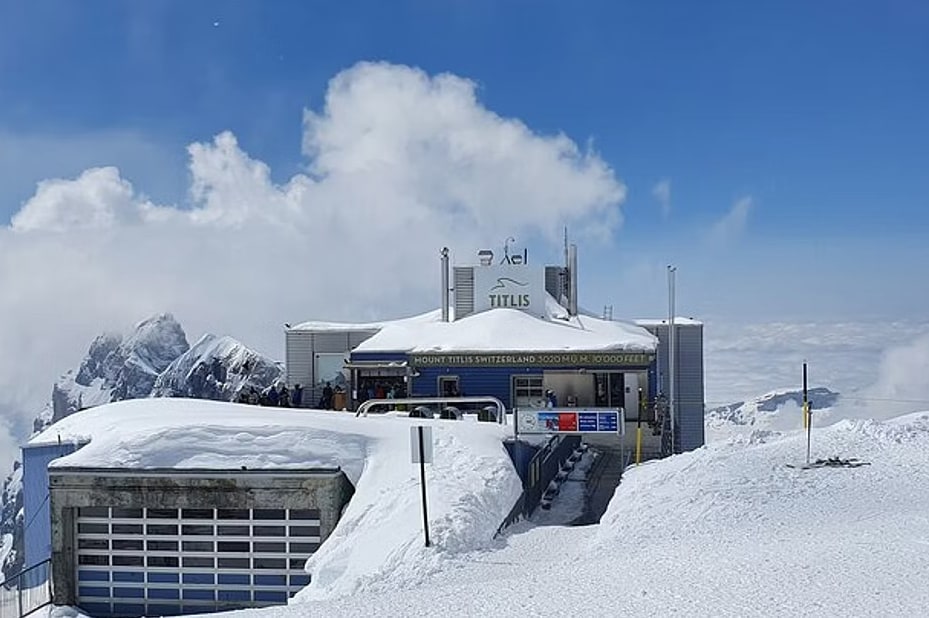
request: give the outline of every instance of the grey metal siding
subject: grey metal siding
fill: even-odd
[[[346,353],[350,350],[349,331],[327,331],[323,332],[313,332],[313,353]]]
[[[474,312],[474,267],[454,267],[453,272],[454,308],[454,319],[459,319]]]
[[[312,403],[319,399],[315,389],[317,382],[315,371],[315,361],[317,353],[345,353],[346,359],[352,349],[378,332],[378,329],[358,330],[335,331],[289,330],[285,335],[286,380],[289,387],[299,383],[310,389],[305,400]]]
[[[567,297],[567,290],[563,289],[567,281],[567,275],[565,267],[555,266],[545,266],[545,288],[548,293],[560,303],[563,297]]]
[[[288,330],[285,334],[285,371],[286,381],[289,387],[298,384],[309,385],[313,383],[312,377],[313,367],[313,337],[311,331],[298,331]]]
[[[352,331],[348,333],[348,342],[351,350],[353,349],[380,331],[377,329],[371,329],[373,330],[357,331]]]
[[[677,351],[675,395],[677,403],[677,439],[676,452],[695,449],[705,444],[704,425],[704,413],[705,409],[704,388],[703,324],[676,324],[677,342]],[[668,335],[669,329],[667,324],[646,327],[659,338],[657,365],[660,390],[665,396],[669,395]]]
[[[703,446],[705,442],[704,429],[705,402],[704,395],[703,336],[703,325],[685,325],[677,328],[677,337],[678,363],[676,377],[678,397],[679,443],[681,450],[688,451]]]

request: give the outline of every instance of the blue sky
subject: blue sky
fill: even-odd
[[[403,2],[0,0],[0,418],[15,418],[24,433],[58,375],[79,363],[91,339],[105,329],[122,330],[161,311],[174,312],[194,342],[203,332],[229,334],[274,357],[283,355],[282,323],[314,319],[385,319],[438,305],[438,248],[447,244],[459,262],[488,241],[498,249],[511,234],[532,247],[531,260],[557,262],[562,219],[580,242],[580,303],[593,312],[612,304],[614,317],[656,317],[666,312],[665,265],[678,265],[678,312],[705,320],[708,348],[728,350],[724,333],[740,322],[770,322],[771,346],[792,350],[825,323],[828,342],[844,350],[843,325],[876,319],[899,337],[929,315],[929,242],[929,4],[921,0],[884,2],[613,2],[421,0]],[[622,197],[623,225],[608,225]],[[16,444],[0,427],[0,453]]]
[[[231,129],[245,152],[270,164],[272,177],[281,183],[307,164],[300,152],[300,123],[304,108],[320,109],[329,79],[362,59],[418,66],[431,74],[447,71],[478,82],[480,103],[501,116],[518,118],[538,134],[564,133],[582,145],[591,144],[628,187],[624,224],[611,245],[588,250],[590,304],[596,308],[623,294],[602,293],[614,263],[631,264],[648,253],[648,264],[637,265],[652,280],[657,262],[688,261],[680,276],[692,293],[712,288],[714,269],[726,264],[747,295],[761,275],[781,289],[822,250],[831,281],[845,280],[842,295],[855,292],[866,274],[877,298],[889,299],[897,282],[885,277],[905,260],[922,260],[929,216],[929,4],[915,0],[874,3],[822,2],[445,2],[121,2],[39,1],[0,4],[0,164],[0,217],[6,220],[34,193],[37,180],[74,176],[87,167],[110,164],[158,203],[183,203],[188,185],[186,145]],[[718,223],[743,198],[752,206],[726,242],[742,251],[692,250]],[[670,215],[663,217],[652,188],[663,179],[670,181]],[[802,297],[836,299],[812,279],[798,283]],[[873,314],[913,308],[914,298],[897,295],[899,305],[868,307]],[[707,314],[722,311],[711,290],[693,309]]]

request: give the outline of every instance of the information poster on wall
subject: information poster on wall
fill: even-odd
[[[542,410],[519,410],[517,414],[517,429],[519,433],[530,434],[573,433],[613,433],[622,435],[624,431],[624,425],[621,410],[585,409],[544,409]]]

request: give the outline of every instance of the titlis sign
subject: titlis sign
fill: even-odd
[[[507,245],[504,246],[504,255],[497,264],[474,267],[474,307],[475,311],[499,308],[510,308],[540,314],[544,311],[544,269],[528,266],[528,251],[524,249],[519,253],[511,254]]]

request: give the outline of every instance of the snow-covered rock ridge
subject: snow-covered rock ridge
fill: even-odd
[[[179,397],[233,401],[241,390],[254,386],[259,392],[284,376],[280,363],[252,350],[232,337],[206,334],[191,348],[183,328],[171,314],[163,313],[142,321],[128,334],[104,333],[95,338],[78,368],[67,371],[53,386],[50,400],[34,419],[33,428],[37,432],[80,410],[112,402],[151,397]],[[4,482],[2,510],[0,514],[0,540],[10,536],[10,541],[0,543],[0,567],[7,576],[22,569],[22,468],[17,461],[13,471]]]

